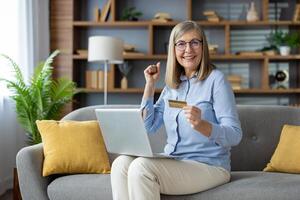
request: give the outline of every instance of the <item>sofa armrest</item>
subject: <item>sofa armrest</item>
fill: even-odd
[[[38,145],[29,146],[21,149],[18,153],[16,157],[16,162],[18,174],[19,184],[22,197],[23,200],[48,200],[47,187],[51,180],[49,177],[42,177],[42,168],[44,156],[43,153],[43,148],[42,144],[36,144]]]

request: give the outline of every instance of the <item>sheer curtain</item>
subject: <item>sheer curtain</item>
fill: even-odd
[[[7,55],[17,62],[21,69],[26,80],[28,80],[38,62],[45,59],[49,54],[49,0],[12,0],[8,1],[0,1],[0,24],[1,28],[0,35],[0,54],[4,54]],[[22,129],[19,125],[16,119],[15,106],[13,101],[8,98],[9,94],[4,84],[0,81],[0,195],[4,193],[7,189],[12,188],[13,180],[13,169],[15,166],[15,157],[20,148],[27,145],[25,141],[26,137]],[[8,79],[12,78],[11,73],[11,68],[3,58],[0,58],[0,76]]]

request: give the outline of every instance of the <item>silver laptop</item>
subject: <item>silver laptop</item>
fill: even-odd
[[[99,122],[104,141],[108,152],[127,155],[149,157],[174,157],[162,154],[164,153],[154,153],[151,147],[150,140],[145,128],[142,116],[141,110],[137,108],[101,108],[99,109],[95,109],[96,115]]]

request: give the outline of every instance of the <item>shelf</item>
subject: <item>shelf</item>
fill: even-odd
[[[98,27],[96,26],[103,27],[146,27],[150,24],[146,21],[128,22],[103,22],[85,21],[73,21],[73,26],[76,27]]]
[[[119,21],[111,22],[113,21],[103,22],[85,21],[73,21],[73,26],[76,27],[98,27],[96,26],[103,27],[146,27],[150,25],[155,26],[175,26],[180,21],[161,22],[145,21],[137,21],[133,22],[129,21]]]
[[[108,89],[108,93],[143,93],[144,89],[142,88],[130,88],[126,89],[117,88],[113,89]],[[78,93],[102,93],[105,91],[102,89],[96,89],[82,88],[78,88]],[[155,92],[158,93],[162,91],[162,89],[156,89]]]
[[[227,20],[223,20],[225,21],[220,21],[218,24],[233,26],[289,26],[291,25],[296,26],[300,26],[300,22],[286,21],[264,21],[250,22],[238,20],[233,20],[229,21]],[[216,24],[216,23],[214,22],[203,21],[199,21],[197,22],[201,25],[207,25],[212,26]]]
[[[299,94],[300,92],[300,88],[296,88],[294,89],[246,89],[234,90],[234,93],[237,94],[262,94],[260,95],[269,94]]]
[[[224,55],[218,54],[220,55],[216,54],[211,54],[210,57],[212,60],[262,60],[268,56],[262,56],[264,55],[259,56],[249,55],[241,55],[227,54],[229,55],[223,54]]]
[[[271,60],[300,60],[300,55],[294,55],[284,56],[277,55],[273,56],[269,56],[267,57]]]
[[[268,94],[299,94],[300,92],[300,88],[296,88],[294,89],[242,89],[234,90],[234,93],[237,94],[263,94],[261,95]],[[123,89],[117,88],[115,89],[110,89],[109,88],[108,93],[143,93],[144,89],[142,88],[133,88]],[[79,88],[78,87],[78,92],[81,93],[101,93],[104,91],[100,89],[98,89]],[[155,92],[157,93],[159,93],[163,90],[161,89],[156,89]]]
[[[129,21],[114,21],[116,22],[111,21],[105,22],[83,21],[73,21],[73,26],[76,27],[137,27],[158,26],[175,26],[179,21],[162,22],[144,21],[137,21],[133,22]],[[300,26],[300,22],[286,21],[266,21],[250,22],[238,20],[239,21],[227,20],[222,20],[224,21],[217,22],[201,21],[197,21],[200,25],[205,26],[227,26],[225,25],[234,26]]]
[[[126,60],[148,60],[163,59],[167,59],[167,55],[150,55],[144,54],[146,55],[137,55],[139,56],[133,55],[125,55],[124,58]],[[85,56],[74,54],[73,57],[74,60],[87,60],[87,56]]]
[[[279,55],[271,56],[263,56],[265,55],[259,56],[255,56],[237,55],[231,54],[227,55],[223,54],[224,55],[211,54],[210,56],[212,60],[261,60],[265,59],[274,60],[300,60],[300,55],[295,55],[283,56]],[[158,59],[165,60],[167,59],[167,55],[165,54],[150,55],[144,54],[146,55],[141,55],[137,56],[133,55],[134,56],[129,55],[125,55],[124,58],[126,60],[154,60]],[[74,54],[73,57],[74,60],[86,60],[87,58],[87,56],[85,56]]]
[[[230,55],[213,55],[212,53],[211,58],[214,60],[261,60],[265,59],[274,60],[300,60],[300,55],[291,55],[287,56],[275,55],[274,56],[260,55],[256,56],[240,55],[228,54]]]

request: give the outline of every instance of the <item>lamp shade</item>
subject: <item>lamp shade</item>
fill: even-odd
[[[107,36],[91,36],[93,37],[89,37],[88,48],[88,61],[93,62],[93,61],[102,62],[106,62],[112,64],[119,64],[123,63],[123,41],[119,39],[113,37]]]

